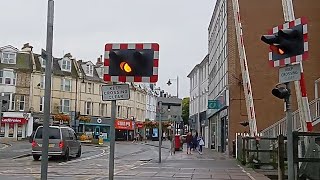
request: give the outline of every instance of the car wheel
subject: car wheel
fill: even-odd
[[[81,157],[82,152],[81,151],[81,145],[78,150],[78,152],[76,156],[77,157]]]
[[[63,157],[65,161],[69,161],[70,156],[69,152],[69,148],[67,148],[65,153],[64,157]]]
[[[33,159],[36,161],[39,161],[40,157],[40,155],[33,155]]]

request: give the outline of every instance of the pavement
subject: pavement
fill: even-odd
[[[220,179],[224,180],[228,179],[243,180],[262,180],[269,179],[251,169],[240,166],[235,159],[227,157],[223,154],[208,149],[204,149],[203,154],[199,154],[197,151],[193,151],[191,155],[187,155],[185,151],[177,151],[174,153],[170,153],[170,141],[163,141],[162,148],[162,163],[158,162],[158,141],[141,141],[132,143],[133,142],[116,142],[115,157],[114,179],[157,180],[167,180],[178,179],[182,180],[193,179]],[[64,162],[59,159],[53,159],[49,161],[48,174],[48,179],[79,180],[107,180],[109,171],[109,144],[105,142],[104,146],[94,145],[84,145],[81,158],[72,158],[71,161]],[[24,179],[29,180],[39,179],[41,173],[40,171],[41,161],[33,161],[32,157],[28,156],[14,159],[10,155],[6,155],[6,158],[1,158],[1,156],[17,150],[20,148],[24,149],[28,146],[30,152],[31,146],[28,141],[23,141],[19,142],[12,142],[12,146],[9,146],[0,151],[0,180],[11,180]],[[25,153],[24,150],[19,153]],[[2,144],[0,148],[5,146]]]

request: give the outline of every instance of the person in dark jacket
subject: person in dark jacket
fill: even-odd
[[[193,136],[192,141],[193,147],[193,151],[195,151],[197,149],[198,145],[198,132],[195,132],[197,133]]]
[[[189,132],[186,137],[187,150],[187,154],[191,154],[192,142],[193,137],[192,136],[191,132]]]

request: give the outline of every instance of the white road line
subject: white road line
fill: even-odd
[[[246,172],[242,166],[238,165],[239,167],[242,171],[242,172],[246,173],[251,180],[257,180],[253,177],[252,177],[250,173]]]
[[[65,165],[67,164],[79,162],[89,160],[100,157],[104,156],[106,154],[106,150],[103,150],[102,153],[95,155],[83,158],[81,158],[79,159],[66,162],[59,163],[58,165]]]

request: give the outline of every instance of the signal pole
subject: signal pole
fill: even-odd
[[[48,4],[47,23],[47,30],[46,51],[47,57],[46,61],[45,76],[45,85],[44,110],[43,133],[43,143],[42,147],[41,166],[41,180],[47,180],[48,164],[48,157],[49,135],[48,133],[49,129],[50,113],[51,97],[51,88],[52,58],[53,36],[53,32],[54,10],[54,1],[52,0],[48,0]]]

